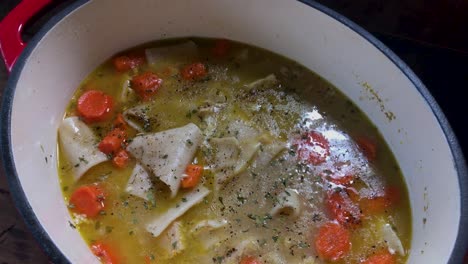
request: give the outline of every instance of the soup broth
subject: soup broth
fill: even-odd
[[[407,190],[397,162],[377,129],[358,108],[335,87],[302,65],[266,50],[233,41],[196,38],[185,38],[153,42],[118,54],[101,65],[84,80],[71,99],[59,132],[59,174],[64,196],[76,227],[97,257],[104,263],[397,263],[405,263],[410,248],[411,232],[411,216]]]

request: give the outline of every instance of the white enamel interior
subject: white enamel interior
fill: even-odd
[[[73,12],[50,30],[28,58],[17,84],[13,105],[11,128],[14,160],[20,181],[33,210],[45,230],[67,258],[74,263],[91,263],[96,262],[78,233],[69,227],[68,221],[69,217],[60,191],[55,160],[58,124],[62,117],[66,105],[76,87],[98,64],[118,51],[149,41],[168,37],[193,36],[223,37],[248,43],[271,50],[298,61],[324,77],[343,91],[366,113],[383,134],[397,158],[405,176],[409,187],[413,216],[413,240],[409,263],[446,263],[452,250],[458,229],[460,213],[460,196],[457,176],[452,155],[443,132],[430,108],[404,73],[381,52],[365,39],[333,18],[300,2],[279,0],[191,0],[177,1],[155,0],[102,0],[89,2]],[[385,108],[394,113],[397,118],[390,123],[375,100],[359,100],[368,95],[361,82],[367,82],[384,101]],[[43,158],[48,155],[48,164]],[[423,226],[423,218],[428,220]]]

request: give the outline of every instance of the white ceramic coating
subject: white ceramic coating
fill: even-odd
[[[31,207],[45,230],[67,258],[74,263],[97,263],[77,231],[69,227],[69,218],[57,178],[56,157],[57,128],[72,93],[86,75],[104,60],[119,51],[146,42],[163,38],[189,36],[221,37],[244,42],[268,49],[298,61],[322,76],[339,88],[365,112],[379,129],[395,154],[405,176],[409,188],[413,217],[413,239],[409,263],[447,263],[457,235],[460,213],[460,195],[454,161],[442,129],[428,105],[405,74],[381,52],[365,39],[343,24],[319,11],[297,1],[273,0],[183,0],[177,1],[155,0],[101,0],[88,3],[74,11],[49,31],[28,58],[18,81],[12,109],[11,132],[14,160],[20,181]],[[370,86],[383,102],[368,99],[376,96],[365,86]],[[390,121],[384,112],[392,112],[396,119]]]

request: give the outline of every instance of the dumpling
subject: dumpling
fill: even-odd
[[[198,127],[192,123],[185,126],[155,133],[146,134],[135,137],[131,143],[127,147],[127,151],[133,155],[139,163],[145,167],[170,188],[172,198],[176,195],[180,186],[180,183],[184,176],[185,170],[192,160],[197,149],[200,145],[203,139],[202,133]]]
[[[71,168],[71,173],[76,181],[82,177],[86,171],[87,171],[92,167],[104,161],[108,160],[107,156],[98,150],[97,146],[99,139],[94,134],[92,130],[82,121],[77,117],[70,117],[65,119],[64,119],[59,127],[59,136],[62,150],[70,164]]]

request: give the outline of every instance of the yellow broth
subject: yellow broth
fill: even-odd
[[[253,125],[270,140],[289,144],[288,148],[273,159],[267,167],[261,169],[249,166],[221,188],[216,191],[214,176],[208,167],[204,171],[201,184],[211,190],[209,195],[177,220],[182,227],[185,250],[173,256],[162,247],[158,237],[153,237],[145,228],[146,223],[155,215],[163,213],[175,205],[164,188],[154,191],[152,199],[147,201],[129,194],[124,190],[136,161],[133,159],[125,169],[115,169],[110,160],[93,167],[76,183],[69,174],[71,163],[64,156],[59,142],[59,174],[64,196],[67,202],[75,189],[81,185],[99,183],[106,191],[105,209],[95,219],[87,219],[70,211],[75,220],[75,225],[88,244],[103,240],[115,248],[122,263],[223,263],[232,253],[232,249],[248,238],[256,242],[256,251],[250,253],[265,263],[280,263],[275,256],[281,256],[289,263],[301,263],[305,260],[326,263],[316,253],[314,241],[318,228],[331,219],[325,207],[326,189],[331,186],[320,176],[325,167],[339,159],[356,167],[353,187],[364,194],[369,185],[378,193],[381,186],[396,186],[401,194],[398,203],[376,215],[365,215],[359,225],[350,228],[352,248],[345,258],[334,263],[359,263],[379,250],[387,248],[379,232],[383,223],[389,223],[397,233],[406,252],[403,256],[395,254],[397,263],[405,263],[410,246],[411,236],[411,216],[407,190],[397,162],[380,134],[363,113],[337,89],[314,73],[295,62],[263,49],[231,41],[228,54],[220,59],[212,55],[213,39],[190,38],[198,46],[198,53],[195,57],[175,55],[151,65],[147,64],[123,73],[115,71],[111,58],[89,75],[78,88],[66,110],[65,117],[75,116],[77,100],[84,91],[91,89],[101,90],[113,97],[116,106],[109,121],[89,124],[100,139],[110,130],[116,114],[145,103],[150,120],[144,127],[146,133],[157,132],[194,123],[202,130],[214,129],[211,138],[218,138],[237,133],[228,127],[239,120]],[[330,156],[326,162],[317,166],[298,163],[293,143],[299,131],[318,130],[327,137],[332,147]],[[128,85],[132,77],[147,70],[162,75],[163,84],[151,101],[143,103]],[[297,190],[303,206],[301,214],[297,219],[287,215],[271,216],[269,213],[279,192],[285,188]],[[216,115],[216,127],[212,128],[200,115],[199,109],[207,100],[215,101],[224,96],[225,107]],[[180,67],[198,60],[207,66],[208,74],[206,78],[196,81],[183,80],[179,73]],[[369,163],[352,139],[361,136],[371,138],[377,145],[376,159]],[[280,83],[275,88],[257,92],[247,92],[244,86],[273,73]],[[223,219],[229,223],[222,228],[202,234],[191,231],[200,220]],[[174,39],[150,43],[122,53],[140,52],[149,47],[161,47],[185,42],[189,39]],[[195,162],[206,166],[210,153],[208,148],[202,147],[196,153]],[[204,246],[206,238],[218,237],[222,240],[211,250]],[[177,197],[181,197],[186,191],[181,188]],[[131,129],[129,139],[138,133]],[[261,148],[257,155],[263,154]]]

